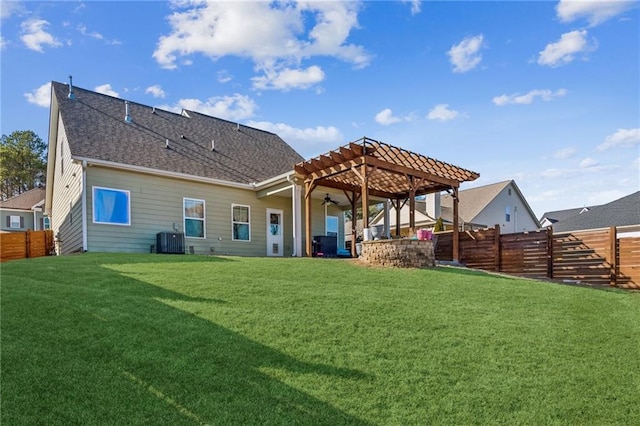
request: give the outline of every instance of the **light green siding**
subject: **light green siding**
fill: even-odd
[[[0,229],[4,231],[19,232],[23,232],[27,230],[42,230],[41,220],[43,216],[41,211],[35,211],[36,218],[34,223],[34,211],[30,210],[4,209],[0,209]],[[22,218],[23,227],[19,228],[12,228],[6,224],[9,216],[18,216]]]
[[[184,232],[183,211],[183,198],[191,198],[205,201],[205,238],[186,238],[185,243],[188,253],[191,246],[195,254],[212,254],[254,256],[266,256],[266,232],[267,228],[266,209],[270,208],[283,210],[284,255],[289,256],[293,251],[293,240],[291,198],[279,196],[270,196],[259,199],[253,190],[228,187],[94,166],[87,168],[87,207],[88,251],[109,252],[149,252],[151,245],[156,244],[156,233],[165,231],[172,232]],[[93,223],[92,186],[97,186],[130,191],[131,226],[97,224]],[[232,204],[250,205],[251,241],[232,241],[231,208]]]

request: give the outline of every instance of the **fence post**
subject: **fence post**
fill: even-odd
[[[501,256],[500,233],[500,226],[501,225],[497,224],[494,227],[494,239],[495,269],[496,272],[500,272],[501,262],[500,263]]]
[[[26,233],[25,234],[25,240],[26,248],[25,252],[26,254],[26,258],[30,258],[31,256],[31,230],[27,229]]]
[[[610,286],[617,286],[617,259],[618,255],[617,250],[617,229],[614,225],[609,228],[609,243],[608,258],[607,260],[610,265]]]
[[[546,228],[547,252],[547,278],[553,279],[553,271],[554,267],[553,258],[554,255],[553,250],[554,241],[553,236],[553,231],[551,226]]]

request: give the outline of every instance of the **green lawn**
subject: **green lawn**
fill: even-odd
[[[320,259],[221,258],[194,256],[85,254],[74,256],[13,261],[1,265],[1,425],[44,424],[231,424],[384,424],[560,424],[640,424],[640,293],[591,289],[495,276],[447,268],[412,270],[364,268],[351,261]]]

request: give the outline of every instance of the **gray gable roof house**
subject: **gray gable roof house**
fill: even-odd
[[[459,218],[464,229],[475,229],[492,227],[499,224],[502,233],[510,233],[537,230],[540,225],[533,212],[514,180],[504,181],[459,191]],[[423,201],[416,201],[416,227],[433,227],[437,218],[442,217],[445,224],[445,228],[449,229],[453,216],[453,199],[451,195],[445,193],[441,194],[428,194]],[[409,215],[408,206],[401,208],[401,228],[407,228]],[[380,224],[385,215],[381,214],[374,219],[373,224]],[[391,230],[395,229],[395,214],[390,214]]]
[[[554,232],[565,232],[581,230],[604,228],[615,226],[627,226],[640,225],[640,191],[636,192],[603,205],[593,206],[579,214],[575,214],[557,222],[552,225]]]
[[[184,250],[188,252],[262,256],[267,255],[300,254],[302,241],[299,217],[300,189],[293,180],[293,166],[304,159],[276,134],[187,110],[179,114],[52,81],[47,179],[46,214],[50,216],[59,253],[88,251],[147,252],[156,248],[158,233],[184,234]]]
[[[45,197],[45,189],[41,188],[35,188],[1,202],[0,203],[0,231],[9,231],[41,230],[45,228],[43,213],[43,209]]]

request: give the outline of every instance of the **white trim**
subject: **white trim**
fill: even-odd
[[[278,183],[290,181],[290,177],[296,173],[292,170],[292,171],[287,172],[259,182],[254,183],[253,187],[257,190],[265,186],[269,186],[273,184]]]
[[[30,213],[34,211],[30,209],[19,209],[15,208],[1,207],[0,210],[8,212],[15,212]]]
[[[86,161],[89,166],[93,165],[142,173],[159,176],[169,177],[198,182],[209,183],[229,187],[254,190],[254,185],[228,181],[218,179],[201,177],[187,174],[149,168],[145,167],[129,165],[109,161],[90,159],[91,158],[73,156],[73,160]]]
[[[21,225],[21,222],[25,221],[24,220],[22,216],[16,215],[8,215],[9,217],[9,229],[23,229]],[[14,218],[17,218],[17,226],[14,227]]]
[[[88,242],[87,209],[87,205],[86,182],[86,162],[82,161],[82,166],[81,189],[81,196],[82,218],[82,239],[83,251],[86,252],[88,251]],[[131,221],[131,218],[128,219]]]
[[[102,225],[125,226],[131,226],[132,219],[131,216],[131,200],[130,191],[121,189],[112,188],[96,186],[92,186],[92,215],[93,223]],[[95,192],[96,189],[100,189],[112,191],[123,192],[127,194],[127,211],[128,223],[122,223],[102,222],[96,221],[96,216],[95,199],[96,201]]]
[[[183,229],[185,238],[194,239],[199,239],[203,240],[206,239],[206,200],[189,197],[183,197],[183,205],[182,209],[183,213]],[[197,202],[201,202],[203,207],[203,215],[202,219],[198,218],[192,217],[187,218],[185,214],[185,202],[188,200]],[[188,236],[186,232],[186,219],[195,220],[202,220],[203,232],[203,236],[201,237],[192,236]]]
[[[251,208],[249,205],[237,204],[233,204],[232,202],[231,209],[231,233],[232,241],[245,242],[251,242]],[[242,224],[247,224],[249,227],[249,239],[247,240],[243,240],[234,238],[233,226],[235,223]],[[248,222],[235,222],[233,219],[233,211],[234,207],[246,207],[248,210]]]
[[[302,205],[301,201],[302,197],[302,186],[293,184],[291,187],[292,189],[292,205],[293,227],[294,250],[291,256],[302,257],[302,211],[301,207]]]
[[[268,208],[266,210],[266,255],[273,257],[284,257],[284,212],[282,209]],[[280,216],[280,232],[278,236],[278,240],[281,245],[277,254],[270,253],[270,248],[269,246],[271,234],[270,233],[271,222],[270,221],[271,217],[269,216],[272,214],[276,214]]]

